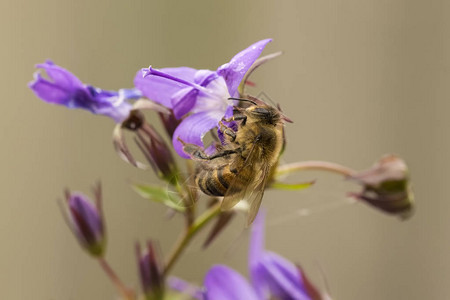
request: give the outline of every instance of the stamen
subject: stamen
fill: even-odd
[[[144,78],[151,75],[160,77],[168,79],[179,83],[184,84],[193,88],[209,94],[211,93],[209,90],[199,85],[182,79],[160,71],[152,68],[150,65],[149,68],[146,68],[142,69],[143,77]]]

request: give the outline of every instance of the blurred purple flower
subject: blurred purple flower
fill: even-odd
[[[162,265],[157,254],[155,250],[154,243],[150,241],[147,244],[147,251],[143,253],[142,252],[139,244],[136,245],[136,252],[139,270],[139,275],[141,282],[142,289],[146,299],[162,299],[164,294],[164,281],[162,269]]]
[[[206,300],[267,300],[271,299],[284,300],[311,300],[330,299],[325,295],[321,295],[311,283],[303,272],[294,264],[282,257],[272,252],[264,250],[264,212],[261,210],[253,224],[251,238],[249,256],[249,266],[251,278],[251,284],[240,274],[227,266],[217,265],[211,268],[205,276],[203,295],[199,295],[199,292],[191,287],[189,294],[197,299]],[[171,279],[169,283],[174,289],[186,292],[188,285],[179,279],[175,280]]]
[[[65,106],[69,108],[79,108],[87,110],[93,113],[107,116],[113,119],[116,123],[120,123],[126,119],[129,115],[132,105],[126,101],[129,99],[137,99],[141,97],[141,92],[136,89],[122,89],[117,92],[104,90],[88,85],[83,84],[74,74],[50,61],[35,66],[46,71],[49,79],[44,78],[39,71],[35,72],[34,77],[34,81],[30,82],[29,86],[37,96],[46,102]]]
[[[173,134],[173,142],[175,149],[179,155],[185,158],[190,158],[184,152],[178,137],[184,141],[204,147],[202,139],[207,132],[216,126],[223,117],[231,117],[233,102],[227,101],[229,97],[239,97],[238,88],[246,73],[259,56],[266,45],[272,39],[266,39],[255,43],[237,54],[227,63],[219,67],[216,71],[206,70],[198,70],[187,67],[155,69],[150,67],[138,72],[134,81],[136,87],[148,98],[173,110],[174,116],[178,119],[184,118]],[[185,117],[190,112],[189,116]]]
[[[252,229],[249,253],[249,267],[252,284],[260,300],[261,299],[270,299],[271,296],[281,300],[306,300],[315,299],[310,295],[303,279],[303,275],[296,265],[275,253],[264,250],[264,226],[265,212],[261,209],[253,224]]]
[[[92,256],[100,257],[104,254],[106,243],[106,237],[101,204],[101,190],[100,185],[95,189],[96,204],[94,205],[90,199],[82,193],[66,191],[65,196],[67,204],[67,209],[63,210],[64,215],[70,228],[78,240],[81,246],[89,252]]]

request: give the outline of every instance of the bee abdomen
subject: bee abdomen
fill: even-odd
[[[230,170],[230,165],[223,165],[218,168],[214,169],[204,169],[199,171],[195,179],[198,186],[205,194],[213,196],[224,196],[231,182],[235,176],[237,170]]]

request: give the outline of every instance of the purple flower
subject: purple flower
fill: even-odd
[[[39,71],[35,72],[34,77],[34,81],[30,82],[29,86],[37,96],[46,102],[65,106],[69,108],[79,108],[87,110],[93,113],[107,116],[113,119],[115,122],[120,123],[127,118],[133,106],[125,100],[132,99],[136,99],[141,97],[140,91],[135,89],[122,89],[117,92],[104,90],[88,85],[83,84],[74,74],[50,61],[36,65],[36,67],[45,70],[49,79],[44,78]]]
[[[198,70],[186,67],[168,68],[157,70],[150,67],[137,74],[134,81],[135,85],[146,97],[171,109],[177,119],[184,118],[173,134],[173,143],[176,151],[181,157],[190,158],[184,153],[182,145],[178,139],[204,147],[202,139],[207,132],[217,126],[218,122],[224,117],[232,117],[232,102],[228,101],[228,97],[235,97],[239,96],[238,88],[248,70],[259,56],[266,45],[272,39],[266,39],[255,43],[233,57],[231,61],[219,67],[216,71],[206,70]]]
[[[81,193],[77,192],[72,192],[66,191],[65,195],[67,204],[67,210],[63,210],[64,215],[70,228],[78,240],[81,246],[89,252],[92,256],[101,257],[104,253],[106,242],[106,237],[102,211],[101,204],[101,190],[99,185],[95,190],[96,201],[95,206],[93,203],[88,197]]]
[[[281,300],[309,300],[314,298],[309,293],[304,280],[302,274],[296,265],[275,253],[264,250],[264,221],[265,213],[261,209],[253,224],[249,252],[249,265],[251,280],[259,299],[270,299],[271,296]]]
[[[261,210],[253,224],[251,238],[249,256],[249,266],[251,278],[251,284],[240,274],[227,266],[217,265],[211,268],[205,276],[203,295],[199,296],[199,292],[191,287],[189,293],[197,299],[208,300],[267,300],[271,299],[284,300],[319,300],[330,299],[326,294],[321,295],[318,291],[311,283],[301,269],[284,258],[272,252],[264,250],[264,212]],[[187,291],[186,284],[178,279],[175,282],[172,278],[168,283],[176,290]]]

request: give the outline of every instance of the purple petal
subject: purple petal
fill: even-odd
[[[34,81],[29,83],[29,87],[35,92],[38,97],[47,102],[59,104],[65,104],[70,101],[72,96],[76,91],[85,89],[82,82],[74,75],[67,70],[54,64],[50,60],[45,63],[36,65],[37,68],[42,68],[47,74],[49,79],[44,78],[38,70],[34,75]]]
[[[64,104],[71,96],[71,91],[67,91],[67,90],[57,86],[55,84],[48,81],[43,78],[39,73],[35,73],[34,77],[36,77],[34,81],[29,83],[29,86],[38,97],[47,102],[51,103],[60,104]]]
[[[259,278],[258,287],[262,287],[270,292],[270,294],[275,296],[281,300],[311,300],[307,292],[298,269],[295,265],[286,259],[272,252],[266,252],[260,262],[256,270],[258,273]]]
[[[171,277],[167,278],[167,283],[170,288],[177,291],[188,295],[198,300],[204,300],[202,289],[189,283],[180,278],[171,276]]]
[[[131,104],[126,102],[124,102],[117,106],[108,106],[97,108],[92,110],[93,113],[102,115],[107,116],[111,118],[117,123],[121,123],[129,117],[130,112],[133,108]]]
[[[205,277],[204,284],[206,289],[205,296],[205,300],[260,300],[250,286],[244,277],[235,271],[228,267],[219,265],[212,267]]]
[[[172,104],[171,99],[172,95],[179,91],[181,89],[186,88],[186,85],[169,79],[155,76],[148,76],[143,78],[141,70],[137,72],[134,81],[135,87],[139,89],[144,95],[144,96],[169,108],[172,108]],[[197,70],[187,67],[180,67],[178,68],[166,68],[160,69],[160,71],[187,81],[194,81],[194,77]]]
[[[268,292],[266,287],[264,278],[261,276],[263,275],[260,271],[260,264],[263,257],[264,251],[264,247],[265,239],[264,235],[265,217],[265,211],[261,208],[252,225],[251,232],[248,260],[249,262],[249,270],[251,281],[259,297],[263,299]]]
[[[264,234],[265,219],[266,213],[264,209],[260,209],[258,214],[254,221],[251,229],[251,233],[249,251],[249,266],[250,270],[261,261],[264,253],[264,245],[265,241]]]
[[[191,111],[195,104],[198,93],[198,90],[191,87],[185,87],[174,94],[171,99],[172,108],[174,115],[177,119],[181,119],[185,115]]]
[[[182,144],[178,141],[178,137],[185,142],[198,145],[204,148],[204,145],[202,139],[207,132],[213,128],[217,126],[218,122],[223,118],[223,111],[206,111],[193,114],[189,116],[181,122],[175,131],[173,137],[173,144],[176,151],[180,156],[186,158],[191,158],[185,153],[184,153]]]
[[[118,92],[120,100],[123,101],[131,99],[138,99],[142,97],[142,92],[139,90],[135,88],[131,88],[133,89],[120,89]]]
[[[214,71],[203,69],[197,71],[194,77],[194,82],[200,85],[205,87],[206,86],[212,81],[216,79],[219,75]]]
[[[48,60],[44,63],[35,65],[37,66],[35,67],[44,69],[51,80],[55,85],[59,86],[68,90],[78,89],[79,88],[83,88],[83,83],[73,74],[67,70],[59,66],[54,64],[53,62]]]
[[[74,227],[82,240],[84,240],[87,245],[91,245],[99,242],[103,235],[103,226],[102,219],[100,213],[94,205],[88,198],[88,197],[80,193],[73,193],[70,197],[68,201],[69,209],[72,222]]]
[[[225,64],[218,68],[217,73],[224,78],[227,84],[228,90],[230,95],[234,97],[238,96],[237,91],[238,87],[246,73],[251,66],[259,56],[263,50],[267,43],[271,42],[271,39],[266,39],[255,43],[250,46],[233,57],[230,62]]]

